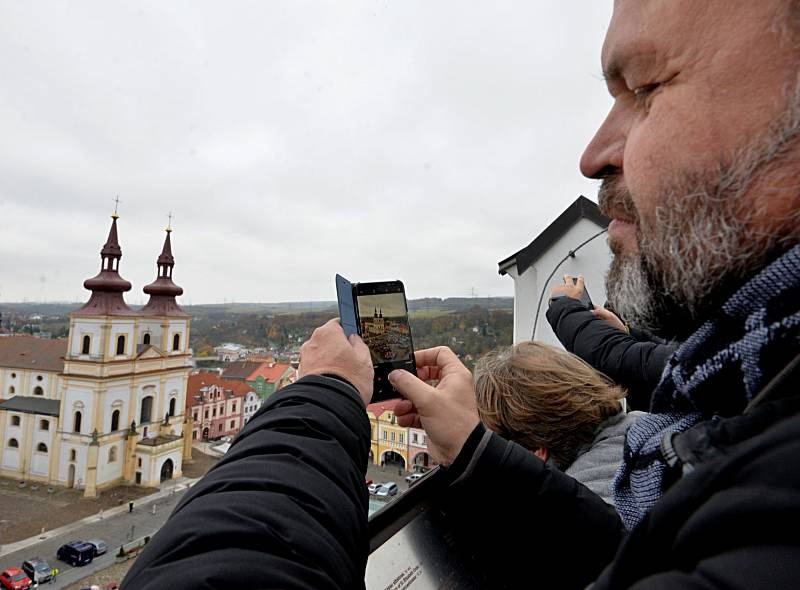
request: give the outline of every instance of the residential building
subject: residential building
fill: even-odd
[[[262,400],[255,391],[251,391],[246,394],[244,401],[243,416],[243,425],[248,423],[252,417],[262,405]]]
[[[155,486],[165,479],[181,475],[182,462],[191,458],[190,440],[183,436],[186,382],[190,368],[189,340],[190,316],[179,307],[174,298],[184,291],[172,282],[173,261],[169,228],[157,264],[157,279],[143,289],[151,298],[139,312],[129,308],[122,297],[132,286],[118,274],[122,251],[118,241],[117,218],[114,214],[107,241],[101,251],[101,271],[83,284],[92,293],[88,302],[70,315],[68,339],[48,340],[19,336],[0,338],[0,391],[5,399],[0,405],[0,474],[7,477],[84,489],[84,497],[95,497],[99,490],[125,483]]]
[[[563,283],[563,275],[568,274],[574,276],[583,275],[587,291],[595,304],[602,305],[606,302],[605,283],[605,273],[611,261],[611,253],[603,235],[610,221],[599,210],[598,206],[587,198],[580,196],[527,246],[499,263],[499,274],[510,276],[514,282],[514,343],[534,339],[561,347],[546,319],[549,294],[553,287]]]
[[[224,371],[222,375],[223,379],[242,381],[251,386],[264,401],[276,391],[296,380],[296,372],[290,365],[279,363],[268,363],[244,361],[238,361],[230,364]]]
[[[201,372],[191,374],[188,379],[186,401],[186,413],[192,416],[192,440],[200,440],[217,439],[224,436],[235,436],[244,424],[245,407],[247,396],[254,396],[255,392],[249,385],[241,381],[226,380],[213,373]]]

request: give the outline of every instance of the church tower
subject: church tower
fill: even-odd
[[[125,303],[123,294],[131,289],[131,284],[119,275],[122,252],[118,239],[117,217],[115,212],[107,240],[101,251],[101,268],[98,274],[83,284],[91,293],[88,303],[70,315],[70,327],[61,388],[59,469],[58,481],[69,487],[82,487],[88,497],[105,488],[124,483],[156,486],[163,480],[181,474],[182,422],[187,377],[189,372],[188,337],[189,316],[178,307],[173,298],[183,291],[171,282],[172,260],[168,235],[159,263],[159,277],[152,285],[159,285],[148,306],[137,312]],[[173,290],[167,293],[162,278],[166,278]],[[172,308],[164,298],[172,300]]]

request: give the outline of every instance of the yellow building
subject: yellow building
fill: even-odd
[[[410,471],[415,467],[429,467],[436,465],[427,450],[427,439],[424,432],[419,429],[403,427],[398,424],[394,411],[395,407],[400,400],[396,399],[370,404],[367,408],[367,413],[371,426],[371,438],[370,461],[377,465],[394,465],[405,471]]]

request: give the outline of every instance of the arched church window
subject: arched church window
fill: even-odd
[[[117,343],[116,352],[117,355],[124,355],[125,353],[125,337],[124,335],[120,335],[117,339]]]
[[[13,438],[11,438],[8,442],[8,447],[11,448],[18,448],[19,446],[17,439]]]
[[[147,423],[151,421],[152,412],[153,396],[147,396],[142,399],[140,415],[140,424]]]
[[[44,394],[43,388],[40,386],[36,386],[33,391],[34,395],[41,396]]]
[[[47,445],[44,443],[39,443],[37,446],[37,452],[47,453],[48,451]]]
[[[117,448],[112,446],[109,450],[108,458],[108,462],[111,463],[116,461],[117,457]]]
[[[84,335],[82,341],[82,347],[81,354],[87,355],[91,353],[90,352],[91,339],[89,335]]]
[[[111,431],[117,431],[119,428],[120,411],[115,409],[112,413],[111,422]]]
[[[173,338],[173,351],[177,351],[180,350],[180,334],[175,334]]]
[[[143,337],[143,344],[145,345],[149,345],[151,341],[151,337],[150,333],[145,333]]]
[[[175,415],[176,399],[174,397],[170,399],[169,406],[169,416],[171,417]]]
[[[9,390],[9,394],[11,395],[15,394],[15,388],[14,386],[10,386],[8,392]]]
[[[40,422],[39,426],[40,430],[45,431],[49,430],[49,421],[47,420],[40,420]]]
[[[11,421],[12,426],[20,426],[21,422],[21,420],[19,416],[13,415]]]
[[[72,461],[76,461],[76,451],[75,449],[71,449],[70,451],[69,460]]]
[[[75,411],[73,419],[73,432],[80,433],[81,431],[82,413],[79,411]]]

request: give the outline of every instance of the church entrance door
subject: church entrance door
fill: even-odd
[[[67,485],[68,488],[72,488],[74,487],[75,477],[75,466],[74,464],[70,464],[68,468],[68,472]]]
[[[174,466],[173,467],[173,462],[171,459],[167,459],[162,466],[161,470],[160,481],[162,482],[169,479],[172,479]]]

